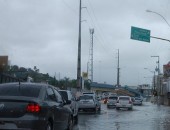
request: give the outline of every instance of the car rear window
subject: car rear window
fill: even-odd
[[[135,98],[135,100],[142,100],[139,98]]]
[[[0,87],[0,96],[19,96],[34,97],[38,97],[40,92],[41,87],[36,85],[24,85],[26,84],[22,85],[16,84],[10,85],[12,84],[8,85],[5,85],[1,84]]]
[[[117,97],[109,97],[109,99],[116,100],[117,100]]]
[[[119,100],[129,100],[129,97],[119,97]]]
[[[80,100],[84,100],[93,99],[93,96],[83,95],[85,96],[80,96]]]
[[[62,96],[65,100],[68,100],[68,96],[66,91],[59,91]]]

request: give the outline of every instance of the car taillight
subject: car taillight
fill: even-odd
[[[28,104],[26,109],[28,113],[29,112],[35,112],[36,113],[40,111],[40,106],[37,104]]]

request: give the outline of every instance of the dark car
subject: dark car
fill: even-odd
[[[72,92],[68,90],[59,90],[60,93],[64,99],[67,103],[68,105],[67,106],[71,108],[69,109],[71,109],[73,113],[74,123],[77,124],[78,122],[78,110],[79,106],[78,102],[75,97],[76,96],[73,96]]]
[[[71,130],[73,125],[72,113],[71,110],[64,106],[65,104],[59,92],[52,86],[47,84],[31,83],[22,83],[18,82],[16,83],[10,83],[0,84],[0,129],[10,129],[39,130]]]

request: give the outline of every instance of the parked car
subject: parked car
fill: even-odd
[[[0,84],[0,129],[22,129],[27,130],[25,129],[34,130],[63,130],[67,129],[68,130],[72,130],[73,122],[73,118],[72,111],[67,107],[65,107],[65,103],[62,98],[60,94],[55,87],[52,86],[47,84],[33,83],[27,83],[17,82],[15,83],[8,83]]]
[[[76,96],[73,96],[72,92],[68,90],[59,90],[60,93],[67,103],[68,105],[69,103],[68,107],[70,107],[71,111],[72,109],[75,124],[79,123],[78,122],[78,110],[79,106],[78,102],[75,97]]]
[[[93,96],[87,95],[83,95],[79,97],[79,111],[83,110],[84,111],[92,111],[97,112],[98,111],[98,107],[95,101]]]
[[[134,97],[133,105],[142,105],[142,101],[144,101],[139,97]]]
[[[116,105],[118,97],[116,96],[109,96],[107,102],[107,108],[114,107],[116,107]]]
[[[87,95],[92,96],[96,106],[97,106],[97,110],[100,111],[101,109],[101,104],[96,95],[94,92],[83,92],[83,95]]]
[[[130,110],[134,109],[133,108],[133,104],[132,100],[130,96],[118,96],[117,102],[116,105],[116,109],[119,110],[121,108],[126,108]]]

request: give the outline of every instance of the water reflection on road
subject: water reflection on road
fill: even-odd
[[[132,111],[126,110],[122,110],[108,109],[105,104],[102,104],[102,108],[101,112],[97,114],[92,113],[83,113],[83,112],[79,114],[79,123],[74,128],[74,130],[170,130],[170,107],[166,106],[158,106],[148,102],[144,102],[142,106],[134,106]]]

